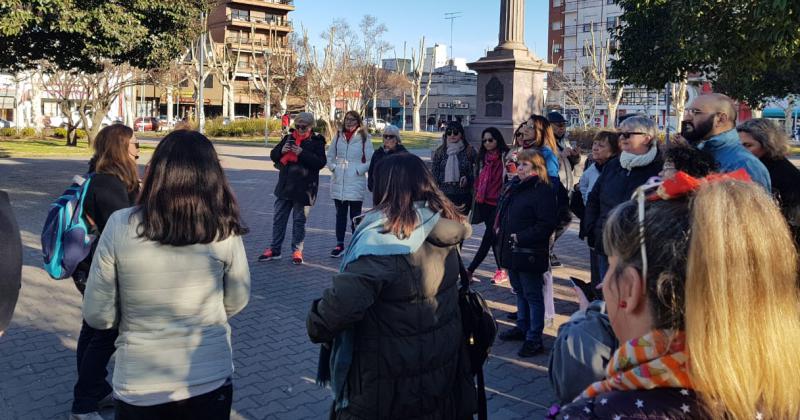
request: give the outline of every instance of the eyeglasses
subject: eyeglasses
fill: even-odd
[[[347,122],[357,122],[358,120],[354,118],[350,117],[346,118],[344,118],[344,121]]]
[[[493,138],[486,138],[488,139],[483,139],[482,142],[485,143],[489,142],[493,142],[497,141]]]
[[[619,135],[621,137],[627,139],[634,135],[644,135],[647,133],[641,132],[620,132]]]
[[[310,127],[307,125],[297,125],[296,123],[295,128],[300,131],[304,131],[308,129]]]
[[[684,114],[691,116],[706,114],[714,114],[716,113],[709,112],[705,112],[695,108],[689,108],[685,109]]]
[[[455,130],[449,129],[445,131],[445,135],[449,136],[453,135],[454,136],[461,134],[462,133],[458,130]]]
[[[383,139],[388,140],[392,140],[396,139],[396,136],[394,135],[383,135]]]

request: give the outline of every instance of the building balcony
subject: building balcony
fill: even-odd
[[[238,4],[241,5],[245,5],[253,7],[265,8],[282,10],[287,11],[291,11],[295,10],[294,1],[292,0],[229,0],[229,4],[234,5]]]
[[[280,19],[273,17],[262,18],[228,14],[227,17],[227,25],[249,28],[260,29],[287,32],[287,33],[292,31],[293,26],[291,21],[287,19]]]

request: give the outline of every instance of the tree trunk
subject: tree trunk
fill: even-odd
[[[288,94],[289,94],[288,90],[285,90],[281,95],[280,97],[279,104],[281,115],[285,114],[287,112],[288,108]]]
[[[605,126],[608,128],[614,128],[616,123],[616,117],[618,106],[618,104],[616,104],[608,103],[608,113],[607,120]]]
[[[168,123],[170,123],[174,120],[173,99],[174,89],[172,85],[166,86],[167,116]]]
[[[229,112],[229,108],[228,93],[230,89],[230,86],[226,84],[222,84],[223,91],[222,98],[222,113],[223,117],[230,118]]]
[[[227,107],[228,111],[227,115],[232,122],[235,118],[235,86],[231,83],[227,88],[224,98],[224,102],[227,102]],[[248,102],[250,99],[248,95]],[[225,114],[224,110],[223,112],[224,116]]]
[[[376,89],[373,93],[372,98],[372,117],[374,122],[377,123],[377,102],[378,94],[377,96],[377,91]]]
[[[793,120],[794,110],[796,102],[796,97],[790,94],[787,98],[787,106],[784,111],[785,120],[784,123],[785,133],[789,134],[790,138],[794,138],[793,127]]]
[[[98,111],[96,108],[92,118],[92,125],[90,130],[87,130],[87,135],[89,146],[93,145],[96,137],[98,133],[102,128],[102,122],[104,118],[108,113],[111,106],[111,102],[107,104],[101,104]]]
[[[415,133],[420,131],[420,110],[421,106],[420,104],[415,102],[412,106],[412,129]]]

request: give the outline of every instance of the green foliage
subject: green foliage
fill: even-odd
[[[227,125],[223,125],[223,118],[216,118],[206,123],[206,135],[213,137],[230,137],[253,136],[263,136],[265,119],[254,119],[238,120],[231,122]],[[277,127],[273,120],[268,120],[267,127],[271,132],[280,130],[280,121],[277,121]]]
[[[0,0],[0,42],[3,52],[0,56],[0,68],[13,71],[35,67],[38,60],[46,60],[57,64],[60,69],[78,69],[93,73],[101,70],[98,63],[106,58],[117,64],[128,63],[141,68],[157,68],[179,56],[195,38],[200,28],[200,12],[208,8],[208,0],[147,1],[137,0],[96,1],[51,0]]]
[[[16,137],[18,133],[16,129],[14,128],[0,128],[0,136],[7,137]]]
[[[590,150],[595,136],[599,130],[598,128],[591,127],[589,128],[575,128],[570,130],[567,138],[571,141],[575,141],[582,150]]]
[[[35,129],[31,127],[26,127],[20,130],[20,135],[23,137],[32,137],[36,135],[37,134]]]
[[[80,139],[84,139],[88,138],[88,134],[86,130],[81,129],[77,129],[75,130],[76,134],[76,137]]]
[[[58,138],[66,138],[67,134],[67,132],[66,128],[64,128],[58,127],[60,128],[55,128],[53,131],[53,137]]]
[[[770,97],[780,97],[800,91],[800,84],[796,79],[800,66],[800,2],[780,0],[698,0],[683,2],[664,0],[617,0],[623,11],[621,19],[626,23],[617,29],[616,39],[619,44],[619,58],[613,62],[612,76],[631,84],[662,90],[667,82],[677,82],[688,75],[700,73],[715,82],[715,89],[755,105]]]

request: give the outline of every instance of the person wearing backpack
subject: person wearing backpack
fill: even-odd
[[[343,257],[339,273],[333,277],[332,285],[313,303],[306,322],[308,335],[313,343],[323,344],[318,369],[318,384],[330,384],[335,395],[330,419],[471,419],[477,408],[477,396],[472,374],[459,304],[460,263],[458,245],[471,235],[471,227],[453,204],[437,187],[430,171],[419,157],[408,153],[397,153],[384,158],[374,180],[373,210],[366,213]]]
[[[351,231],[355,231],[355,224],[354,219],[360,215],[367,185],[366,177],[374,151],[370,136],[362,123],[361,117],[357,111],[352,110],[345,113],[342,129],[337,132],[327,152],[327,165],[332,174],[330,185],[331,189],[330,193],[336,207],[336,225],[335,230],[337,243],[329,255],[333,258],[341,257],[344,252],[344,241],[348,223],[350,220]]]
[[[98,236],[104,231],[107,222],[112,214],[118,210],[132,206],[135,202],[139,191],[139,179],[136,161],[139,156],[139,144],[131,128],[121,124],[114,124],[100,130],[93,145],[95,152],[89,163],[89,173],[94,173],[84,198],[83,209],[86,220]],[[108,362],[115,350],[114,343],[118,335],[117,328],[101,329],[93,328],[84,319],[78,340],[77,353],[78,379],[74,387],[74,394],[70,419],[75,420],[101,420],[98,410],[113,406],[112,387],[106,380]],[[78,290],[83,294],[92,263],[96,241],[88,257],[79,264],[72,276]]]

